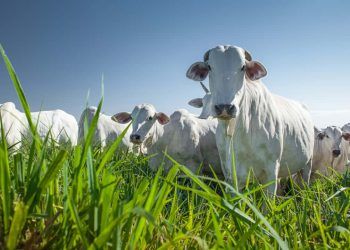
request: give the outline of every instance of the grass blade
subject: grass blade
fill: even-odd
[[[28,209],[24,203],[22,202],[18,202],[15,208],[15,211],[13,220],[12,220],[10,232],[8,236],[7,244],[7,248],[10,250],[16,249],[17,243],[20,235],[25,224]]]
[[[8,159],[9,157],[7,149],[7,145],[4,132],[1,114],[0,115],[1,136],[0,153],[0,182],[2,206],[4,227],[5,232],[8,232],[9,228],[9,224],[11,213],[11,206],[12,202],[11,197],[11,193],[10,186],[11,188],[10,175],[10,170],[9,163]]]

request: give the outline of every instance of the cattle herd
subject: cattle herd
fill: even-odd
[[[197,173],[209,175],[214,173],[223,180],[232,180],[234,165],[239,188],[243,187],[251,169],[261,184],[274,181],[275,185],[268,185],[269,193],[276,194],[280,187],[279,180],[292,175],[302,178],[306,184],[318,177],[317,172],[327,176],[335,171],[342,173],[347,170],[350,153],[350,123],[340,127],[332,126],[322,129],[316,128],[306,107],[299,103],[271,93],[260,80],[267,74],[265,67],[259,62],[253,60],[249,52],[239,47],[220,45],[206,52],[202,61],[193,63],[185,74],[189,78],[200,83],[205,92],[204,97],[191,100],[189,105],[203,109],[200,115],[196,116],[183,109],[175,111],[170,117],[159,111],[151,104],[143,104],[135,106],[131,113],[121,112],[111,116],[100,114],[92,143],[104,148],[109,145],[132,123],[121,143],[121,149],[151,155],[149,162],[151,169],[155,170],[162,166],[166,171],[172,166],[172,162],[167,155]],[[48,136],[55,144],[74,146],[84,139],[84,121],[90,124],[97,110],[95,107],[88,107],[83,111],[78,124],[74,117],[61,110],[32,112],[32,120],[37,126],[38,133],[41,138]],[[30,138],[31,134],[25,114],[18,111],[13,103],[8,102],[0,105],[1,120],[7,143],[12,152],[20,149],[24,140]],[[209,89],[201,82],[208,77]]]

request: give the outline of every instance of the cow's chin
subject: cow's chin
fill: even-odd
[[[232,119],[236,118],[236,115],[218,115],[214,117],[220,120],[228,121]]]
[[[141,145],[142,143],[142,141],[140,140],[130,140],[133,144],[137,145]]]

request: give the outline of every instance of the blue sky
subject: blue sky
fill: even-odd
[[[104,111],[109,114],[131,110],[135,105],[146,102],[154,104],[158,110],[169,114],[179,108],[186,108],[195,113],[200,112],[187,106],[187,100],[202,96],[203,92],[197,83],[186,78],[185,73],[190,64],[201,59],[206,50],[219,44],[231,44],[240,46],[250,51],[254,59],[263,63],[269,72],[264,82],[272,92],[303,102],[311,110],[317,125],[341,125],[350,121],[349,83],[350,53],[350,1],[307,1],[303,0],[285,1],[220,1],[198,0],[126,1],[44,1],[18,1],[2,0],[0,10],[0,41],[14,65],[33,111],[60,108],[78,117],[85,105],[87,94],[90,89],[89,104],[96,105],[101,95],[101,76],[104,75]],[[18,104],[17,98],[2,61],[0,65],[0,102],[12,101]]]

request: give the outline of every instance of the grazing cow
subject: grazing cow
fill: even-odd
[[[54,142],[60,145],[67,145],[74,146],[77,144],[78,128],[77,122],[73,116],[61,110],[33,112],[31,114],[33,124],[36,126],[39,137],[43,140],[49,133],[49,138]],[[25,114],[16,109],[15,104],[8,101],[1,106],[1,112],[3,124],[7,142],[10,147],[14,145],[14,149],[19,149],[24,139],[32,137]]]
[[[226,179],[232,181],[232,158],[233,150],[235,155],[234,159],[239,189],[244,186],[250,169],[252,169],[259,181],[263,183],[275,181],[275,185],[270,185],[268,189],[269,193],[276,194],[279,178],[288,176],[299,171],[307,183],[310,179],[314,141],[314,126],[310,115],[303,105],[273,94],[258,80],[267,74],[265,67],[260,63],[252,60],[251,55],[243,49],[235,46],[218,46],[205,53],[203,62],[197,62],[191,65],[186,74],[188,78],[197,81],[203,81],[209,74],[209,87],[211,94],[211,112],[219,121],[216,135],[216,139]]]
[[[347,154],[349,149],[350,133],[343,132],[339,127],[333,126],[328,126],[327,128],[320,130],[315,127],[315,141],[313,158],[312,165],[312,179],[314,179],[314,173],[317,172],[321,173],[323,175],[327,176],[332,173],[329,168],[332,168],[336,171],[343,173],[345,172],[347,168],[346,166],[348,162],[348,156]]]
[[[193,172],[197,173],[201,164],[203,164],[202,173],[211,174],[210,165],[218,176],[222,175],[217,148],[215,142],[215,131],[217,122],[213,119],[209,120],[200,119],[183,109],[175,111],[169,118],[166,114],[159,112],[150,104],[142,104],[135,107],[131,114],[126,112],[116,114],[113,119],[121,123],[127,123],[133,119],[133,128],[130,140],[135,144],[141,144],[146,148],[149,155],[157,154],[150,158],[150,166],[152,170],[157,170],[162,164],[167,172],[173,164],[168,158],[163,155],[165,151],[179,163],[186,166]]]
[[[117,122],[112,121],[111,116],[106,115],[100,112],[92,143],[96,146],[101,146],[102,149],[109,145],[111,145],[120,134],[126,129],[127,125],[121,124],[115,123]],[[96,113],[97,109],[98,108],[90,106],[85,109],[82,113],[80,117],[79,124],[79,133],[78,140],[79,142],[83,141],[84,137],[84,121],[86,117],[88,125],[90,125],[93,118]],[[132,145],[129,140],[130,133],[130,129],[129,129],[122,140],[120,147],[123,150],[127,150],[132,149]]]

